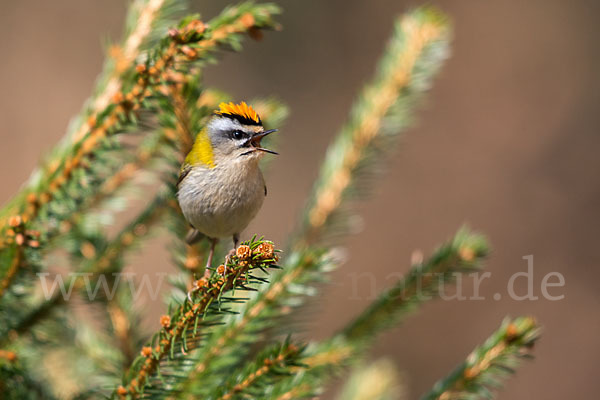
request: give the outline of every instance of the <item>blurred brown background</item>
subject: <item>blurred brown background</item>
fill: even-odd
[[[481,285],[486,301],[436,301],[379,339],[371,357],[390,356],[406,374],[410,398],[416,398],[464,358],[471,349],[497,327],[504,315],[534,314],[544,326],[544,336],[536,350],[536,361],[525,364],[498,397],[502,399],[561,399],[573,396],[596,399],[600,384],[597,379],[600,368],[600,303],[597,241],[600,233],[599,137],[600,2],[590,0],[468,1],[435,1],[453,17],[456,31],[452,55],[418,115],[418,124],[405,135],[383,178],[376,183],[374,196],[360,207],[366,225],[362,233],[348,240],[350,261],[332,277],[335,284],[322,293],[316,322],[307,327],[307,337],[322,337],[336,329],[368,303],[372,282],[364,279],[353,296],[353,275],[359,272],[372,272],[377,292],[392,283],[392,273],[405,272],[413,249],[428,251],[464,223],[487,234],[495,248],[488,267],[493,276]],[[237,99],[274,94],[289,104],[292,114],[282,132],[281,154],[269,174],[269,195],[262,212],[245,234],[259,232],[281,244],[293,225],[329,142],[344,119],[355,94],[371,75],[391,29],[394,16],[419,2],[383,0],[373,1],[303,1],[282,1],[284,32],[267,34],[262,43],[249,43],[242,54],[227,54],[220,66],[208,69],[207,82],[234,94]],[[5,203],[27,178],[41,156],[62,137],[70,117],[77,112],[93,86],[103,58],[101,37],[119,38],[126,3],[122,0],[1,1],[0,6],[0,169],[2,173],[0,201]],[[543,275],[554,270],[565,275],[565,288],[551,288],[550,294],[565,294],[564,301],[513,301],[506,294],[507,281],[514,272],[527,270],[523,256],[534,254],[534,288],[539,297]],[[224,1],[198,1],[198,8],[206,18],[215,14]],[[140,263],[157,259],[148,251]],[[517,288],[521,294],[526,288],[522,279]],[[492,300],[495,293],[504,294],[500,301]],[[166,265],[169,256],[159,252]],[[154,260],[151,268],[161,270]]]

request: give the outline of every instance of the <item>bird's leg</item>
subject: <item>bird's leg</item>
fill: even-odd
[[[211,266],[215,248],[218,241],[218,239],[213,238],[209,238],[210,244],[210,248],[209,253],[207,259],[207,263],[205,267],[204,275],[204,279],[209,279],[211,274],[211,270],[209,269]],[[194,281],[192,287],[188,293],[187,292],[187,297],[190,303],[192,303],[192,293],[199,289],[198,284],[197,286],[197,281]]]
[[[209,277],[210,279],[211,272],[209,268],[211,267],[215,248],[218,241],[218,239],[214,238],[210,238],[210,250],[207,258],[207,262],[204,273],[204,277],[208,279]]]
[[[228,264],[231,258],[236,254],[236,250],[238,246],[239,242],[239,233],[238,235],[237,233],[233,235],[233,242],[234,246],[232,250],[230,250],[226,257],[226,264]]]

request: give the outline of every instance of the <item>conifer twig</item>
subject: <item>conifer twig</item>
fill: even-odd
[[[181,3],[174,0],[133,0],[127,9],[125,35],[121,44],[111,46],[110,55],[104,65],[93,94],[84,106],[80,114],[70,125],[65,140],[57,145],[53,155],[45,162],[45,166],[40,169],[41,177],[37,178],[38,173],[34,172],[28,184],[34,186],[36,181],[49,179],[50,165],[58,164],[65,153],[70,151],[74,139],[82,136],[88,128],[86,121],[90,114],[98,113],[109,105],[110,99],[121,89],[123,81],[127,79],[125,72],[132,67],[134,62],[151,42],[151,37],[155,35],[163,25],[169,25],[173,22],[170,17],[182,8]],[[18,214],[19,205],[24,199],[24,195],[18,195],[13,202],[0,211],[0,228],[4,226],[5,216]]]
[[[530,317],[521,317],[513,320],[505,319],[500,328],[486,340],[484,344],[477,348],[447,377],[437,382],[431,391],[423,396],[421,400],[466,400],[489,399],[494,397],[490,389],[501,387],[502,379],[511,374],[519,363],[520,359],[530,357],[533,346],[539,337],[539,328],[535,320]]]
[[[171,315],[164,315],[161,319],[162,329],[155,335],[153,340],[158,342],[155,347],[147,346],[142,349],[142,355],[135,360],[129,373],[125,384],[117,388],[115,392],[121,398],[136,398],[142,393],[149,379],[154,377],[161,362],[171,357],[176,350],[175,345],[180,348],[176,351],[186,354],[190,345],[200,337],[201,333],[196,331],[202,327],[202,322],[215,306],[219,311],[225,294],[233,290],[250,290],[248,284],[255,279],[250,272],[256,269],[272,268],[277,259],[273,246],[270,242],[260,240],[242,243],[228,265],[221,265],[209,279],[201,278],[196,283],[194,293],[196,299],[191,303],[187,301],[175,309]]]
[[[446,17],[433,7],[422,7],[406,14],[396,22],[393,35],[381,60],[374,80],[366,86],[351,110],[349,119],[329,148],[305,211],[300,228],[295,237],[295,246],[317,243],[322,239],[347,232],[348,216],[342,217],[349,199],[365,192],[363,186],[372,180],[372,174],[381,164],[381,156],[393,149],[390,145],[410,123],[410,114],[421,94],[429,88],[432,79],[447,56],[450,34],[450,28]]]
[[[178,81],[181,67],[189,62],[209,59],[212,53],[220,47],[225,46],[239,47],[239,35],[250,30],[274,27],[273,14],[277,12],[277,8],[269,5],[255,5],[251,3],[245,3],[228,9],[220,16],[207,25],[198,20],[185,21],[181,28],[169,30],[169,37],[164,39],[146,63],[138,65],[134,74],[133,85],[114,95],[111,102],[104,110],[90,116],[85,133],[74,140],[71,151],[66,151],[64,158],[55,162],[49,168],[48,180],[41,181],[37,187],[27,189],[26,195],[21,194],[16,197],[21,220],[28,224],[34,223],[42,208],[48,206],[75,177],[81,177],[74,171],[88,168],[87,159],[107,138],[122,130],[124,126],[137,124],[137,114],[140,110],[154,107],[149,102],[153,97],[161,95],[161,87]],[[4,289],[8,286],[23,262],[23,257],[15,257],[10,260],[17,259],[16,268],[9,269],[0,265],[0,284]],[[5,254],[8,249],[0,249]],[[0,257],[0,262],[6,262]],[[6,246],[3,240],[1,245]]]
[[[297,366],[302,352],[303,348],[290,342],[288,338],[284,343],[269,347],[258,356],[255,361],[241,371],[232,373],[232,379],[219,391],[217,400],[228,400],[242,396],[256,398],[260,398],[263,394],[266,385],[272,385],[277,378],[285,375],[290,367]]]
[[[450,242],[438,248],[429,259],[421,264],[414,265],[406,276],[398,281],[394,286],[383,293],[353,321],[332,338],[307,349],[304,356],[300,361],[307,366],[306,371],[301,371],[299,379],[306,389],[305,395],[316,393],[333,372],[348,365],[351,360],[360,357],[367,345],[373,341],[378,333],[385,329],[400,323],[407,314],[425,301],[436,297],[444,286],[453,281],[457,273],[477,270],[488,253],[487,245],[481,235],[471,234],[465,229],[461,229]],[[274,393],[285,393],[293,386],[298,386],[298,378],[294,377],[282,382]]]
[[[356,189],[358,171],[376,162],[369,155],[376,150],[382,151],[382,140],[396,135],[399,129],[407,124],[409,110],[416,97],[424,91],[446,56],[449,37],[449,28],[445,17],[437,11],[429,8],[421,8],[410,13],[397,23],[393,37],[381,61],[374,81],[366,89],[352,111],[350,120],[338,136],[330,148],[310,203],[305,212],[304,222],[291,247],[297,248],[316,243],[318,238],[323,237],[334,211],[342,208],[340,201],[345,194]],[[334,263],[322,260],[313,252],[298,251],[290,254],[284,270],[273,278],[266,289],[257,294],[256,298],[250,301],[240,318],[232,319],[222,328],[218,329],[201,355],[190,380],[198,379],[200,374],[205,374],[210,361],[226,352],[243,350],[237,347],[250,335],[254,337],[268,324],[267,320],[284,314],[286,302],[297,295],[289,290],[319,279],[325,270],[331,269]]]
[[[287,302],[300,295],[289,290],[290,286],[297,284],[296,288],[307,281],[319,280],[312,275],[319,275],[333,268],[338,263],[330,254],[314,251],[303,251],[287,257],[282,273],[274,275],[267,288],[257,293],[255,297],[248,302],[237,318],[231,318],[225,325],[214,330],[210,335],[205,346],[202,347],[193,365],[193,369],[179,386],[178,390],[184,393],[189,393],[194,382],[199,382],[216,373],[212,366],[216,360],[221,360],[220,364],[230,357],[237,361],[248,353],[249,346],[247,342],[250,338],[255,341],[263,338],[265,329],[272,326],[279,317],[291,312],[291,308],[287,306]],[[220,365],[217,370],[224,367]]]
[[[128,250],[131,250],[133,245],[138,242],[149,234],[153,225],[158,222],[167,209],[174,205],[171,197],[160,192],[156,198],[113,239],[101,249],[93,248],[81,251],[89,257],[76,272],[81,273],[88,273],[94,276],[120,271],[121,261]],[[51,316],[55,308],[66,304],[67,300],[62,297],[62,293],[60,290],[53,293],[49,299],[43,301],[19,320],[10,330],[19,333],[23,333],[29,330],[38,323]],[[84,281],[75,277],[72,281],[65,283],[66,287],[72,287],[74,291],[82,290]],[[5,338],[0,338],[0,345],[2,345]]]
[[[453,281],[458,273],[478,270],[489,251],[485,240],[482,236],[471,233],[464,227],[454,237],[450,242],[440,247],[425,263],[414,265],[406,276],[376,299],[363,313],[343,330],[341,334],[347,341],[358,342],[374,337],[377,332],[397,323],[404,314],[414,309],[421,303],[438,295],[445,285]]]

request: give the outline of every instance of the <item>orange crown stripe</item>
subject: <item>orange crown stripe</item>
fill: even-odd
[[[216,114],[221,115],[229,115],[236,116],[253,121],[258,124],[262,123],[257,112],[250,106],[246,102],[242,102],[238,104],[234,104],[233,102],[227,103],[221,103],[219,106],[219,111],[216,112]]]

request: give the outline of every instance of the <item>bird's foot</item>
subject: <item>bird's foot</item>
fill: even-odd
[[[193,293],[198,290],[198,287],[196,281],[194,281],[192,285],[192,287],[187,293],[187,298],[189,302],[189,303],[193,303],[192,296]]]
[[[236,248],[232,248],[225,257],[225,265],[228,265],[230,262],[232,258],[232,257],[236,255]]]

